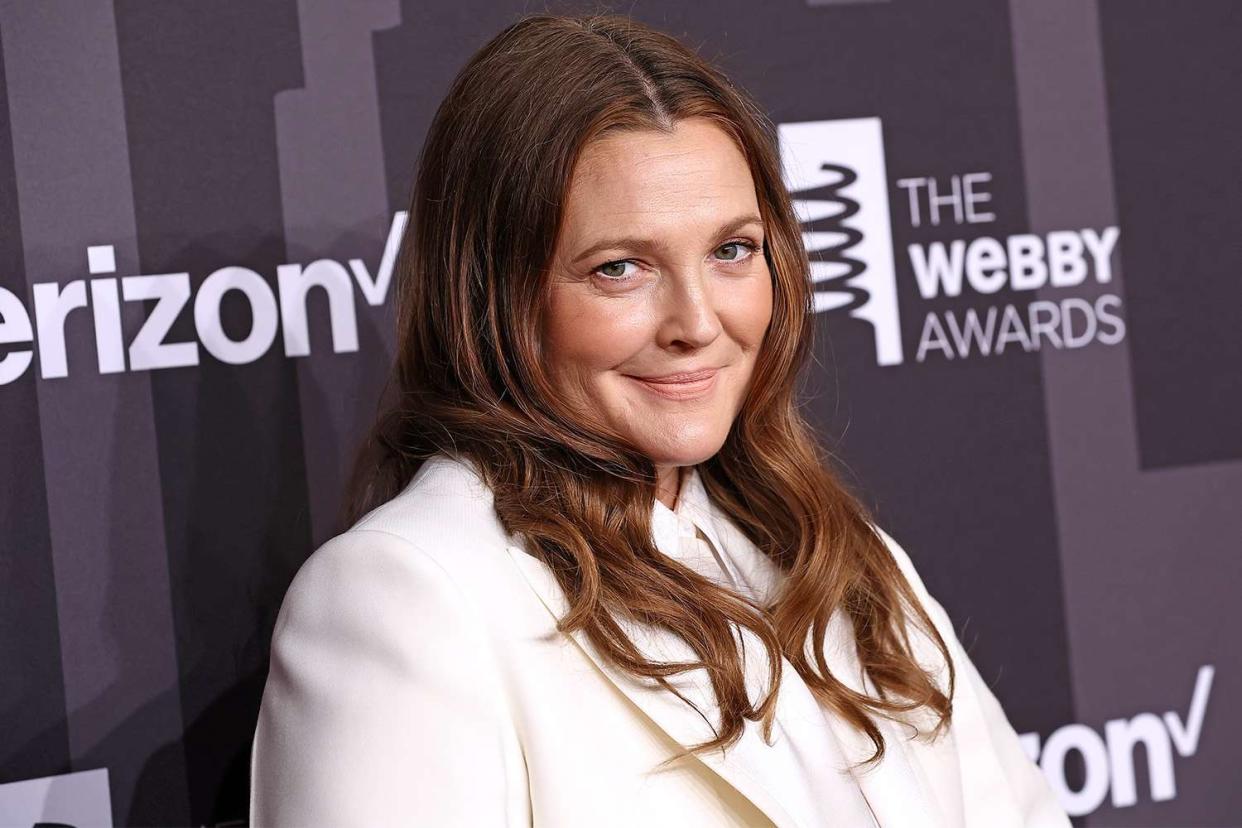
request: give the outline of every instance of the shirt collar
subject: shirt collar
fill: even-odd
[[[719,553],[723,553],[723,548],[715,523],[715,508],[702,481],[697,466],[685,467],[674,510],[670,509],[657,498],[653,507],[652,524],[656,545],[662,552],[675,558],[680,557],[681,538],[694,536],[697,527]]]

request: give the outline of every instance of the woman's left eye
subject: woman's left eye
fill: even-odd
[[[755,253],[759,249],[759,245],[745,240],[735,240],[726,243],[717,248],[717,252],[730,249],[734,251],[733,255],[726,258],[725,261],[734,262],[745,260]]]

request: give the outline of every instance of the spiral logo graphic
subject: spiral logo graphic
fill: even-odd
[[[842,192],[859,179],[855,171],[843,165],[825,162],[819,166],[819,172],[839,176],[833,184],[795,192],[795,198],[801,206],[803,238],[812,262],[812,280],[817,287],[814,295],[816,312],[842,308],[853,310],[865,304],[869,294],[863,287],[851,285],[851,280],[863,273],[866,268],[862,260],[850,254],[850,250],[863,240],[863,232],[845,223],[860,211],[860,203]]]
[[[877,365],[901,365],[903,358],[881,124],[878,117],[780,124],[778,130],[784,175],[802,228],[802,236],[810,259],[816,312],[840,313],[869,324],[873,330]]]

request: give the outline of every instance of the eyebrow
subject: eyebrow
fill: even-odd
[[[633,236],[604,239],[579,252],[572,261],[575,264],[606,249],[628,249],[641,250],[658,249],[664,247],[663,243]],[[762,228],[763,224],[762,218],[756,214],[746,214],[726,221],[715,230],[713,236],[718,237],[733,233],[745,226],[751,224],[759,224]]]

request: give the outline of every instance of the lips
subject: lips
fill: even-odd
[[[662,398],[673,400],[693,400],[705,397],[711,393],[715,385],[719,370],[714,368],[653,377],[643,377],[627,375],[643,388]]]
[[[715,368],[707,368],[694,371],[660,376],[634,376],[634,378],[650,383],[663,384],[684,384],[697,382],[711,377],[719,370]]]

